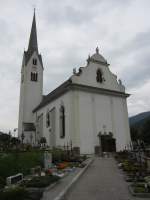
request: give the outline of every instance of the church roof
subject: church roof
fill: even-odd
[[[68,87],[71,83],[72,81],[70,79],[66,81],[54,90],[47,95],[44,95],[43,98],[42,102],[32,111],[34,112],[38,110],[46,105],[53,100],[54,100],[59,96],[67,91],[68,91]]]
[[[24,51],[25,64],[26,66],[28,62],[32,55],[30,52],[26,51]],[[43,68],[43,66],[42,58],[41,54],[38,54],[38,57],[40,62]]]
[[[90,61],[98,63],[103,64],[108,66],[110,64],[108,64],[106,59],[99,53],[99,49],[97,46],[96,51],[97,52],[90,57],[89,55],[88,61]]]
[[[34,12],[32,24],[30,36],[29,40],[28,49],[27,51],[24,51],[25,64],[26,66],[28,62],[33,53],[36,51],[40,62],[43,68],[43,65],[42,58],[41,54],[38,53],[38,49],[37,34],[36,23],[35,10]]]
[[[34,51],[38,52],[38,48],[37,35],[36,24],[35,11],[34,14],[32,24],[30,36],[28,48],[28,52],[29,52],[33,53]]]
[[[54,90],[47,95],[43,96],[43,100],[41,102],[33,111],[33,113],[42,108],[51,102],[70,90],[78,90],[86,92],[96,93],[100,94],[111,95],[121,97],[127,98],[130,95],[125,93],[113,90],[106,89],[100,88],[95,87],[91,86],[84,85],[73,83],[71,79],[69,79],[66,81]]]

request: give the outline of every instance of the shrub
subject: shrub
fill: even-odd
[[[62,157],[63,151],[59,149],[53,149],[52,154],[52,159],[53,163],[56,163],[61,161],[62,159]]]
[[[0,189],[4,188],[5,184],[5,182],[4,178],[0,177]]]
[[[4,178],[11,176],[18,173],[22,173],[25,175],[30,173],[30,168],[37,166],[42,164],[42,160],[43,152],[39,152],[33,151],[31,152],[25,152],[7,153],[6,154],[2,153],[0,155],[0,176]]]
[[[40,188],[45,187],[59,180],[59,177],[57,176],[50,175],[48,176],[34,177],[32,180],[28,181],[25,183],[23,184],[27,187],[35,187]]]
[[[69,152],[68,152],[65,150],[60,149],[56,148],[55,147],[52,151],[52,159],[53,163],[57,163],[63,161],[69,161],[70,159]]]
[[[17,188],[10,188],[0,192],[0,200],[21,200],[28,199],[28,193],[24,188],[20,187],[15,187]]]
[[[145,181],[150,185],[150,176],[146,176],[148,177],[145,177]]]
[[[144,187],[140,187],[138,186],[134,188],[134,192],[137,193],[145,193],[146,192]]]

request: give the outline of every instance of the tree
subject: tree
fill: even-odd
[[[142,139],[145,143],[150,145],[150,119],[146,121],[143,125],[142,130],[141,128],[142,133],[141,138],[142,136]]]
[[[1,133],[0,136],[0,147],[4,150],[8,149],[10,144],[10,135],[3,133]]]
[[[14,137],[12,137],[11,140],[11,144],[12,146],[16,146],[20,144],[20,140],[18,138]]]
[[[137,141],[139,139],[138,132],[137,128],[133,127],[130,128],[131,140],[133,141]]]

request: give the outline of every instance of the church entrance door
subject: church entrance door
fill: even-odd
[[[101,135],[101,144],[102,152],[116,152],[116,139],[115,139],[110,135]]]

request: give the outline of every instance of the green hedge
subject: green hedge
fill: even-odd
[[[13,175],[17,173],[22,173],[25,175],[29,173],[30,169],[30,168],[34,167],[38,165],[42,165],[43,156],[43,152],[37,151],[38,152],[34,151],[36,152],[25,152],[7,153],[0,153],[0,177],[6,178],[7,177]]]
[[[1,177],[0,178],[0,189],[4,188],[5,184],[5,179]]]
[[[28,193],[24,188],[20,187],[15,187],[17,188],[10,188],[4,191],[1,191],[0,194],[0,200],[23,200],[28,199],[29,195]]]
[[[57,176],[50,175],[48,176],[34,177],[33,179],[24,183],[23,186],[28,187],[33,187],[42,188],[47,186],[59,180],[60,178]]]

